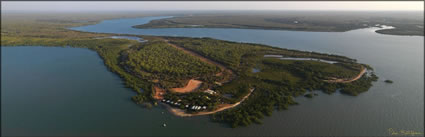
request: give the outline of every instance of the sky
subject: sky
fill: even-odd
[[[235,2],[205,1],[191,2],[187,1],[173,2],[162,1],[158,2],[146,1],[133,1],[119,2],[113,1],[109,2],[103,1],[67,2],[49,2],[43,1],[27,2],[23,1],[19,2],[13,2],[9,1],[5,2],[1,1],[1,10],[19,10],[42,11],[100,11],[111,10],[115,11],[120,10],[124,10],[128,11],[133,10],[344,10],[367,11],[371,10],[380,11],[408,11],[417,10],[424,11],[424,1],[410,1],[406,2],[394,1],[370,1],[362,2],[358,1],[354,2],[347,1],[331,2],[322,1],[316,2],[307,1],[297,2],[291,1],[267,2],[251,1],[253,2],[245,1]]]

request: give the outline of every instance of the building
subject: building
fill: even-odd
[[[217,93],[216,92],[210,89],[208,89],[203,92],[208,93],[212,95]]]

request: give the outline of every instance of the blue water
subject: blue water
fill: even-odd
[[[139,42],[146,42],[141,38],[133,36],[112,36],[109,38],[118,39],[122,39],[135,40]]]
[[[261,70],[256,68],[252,68],[252,72],[254,73],[261,72]]]
[[[165,135],[170,136],[177,133],[184,135],[197,134],[202,134],[196,128],[203,123],[206,123],[208,119],[204,117],[195,118],[200,120],[188,120],[176,118],[168,114],[163,108],[145,109],[135,104],[130,98],[137,93],[124,87],[122,80],[115,74],[108,71],[103,62],[96,52],[87,49],[75,48],[47,47],[1,47],[2,54],[1,87],[2,94],[1,98],[2,112],[2,135],[7,136],[74,136],[111,135],[115,136],[122,135],[130,136],[139,135]],[[180,133],[179,128],[180,123],[186,123],[185,133]],[[167,129],[162,128],[162,123],[168,123]]]
[[[315,61],[327,63],[331,64],[338,63],[337,61],[332,61],[320,59],[312,58],[298,58],[288,57],[284,57],[281,55],[264,55],[264,57],[269,58],[278,58],[282,60],[306,60]]]
[[[265,44],[278,47],[336,54],[347,56],[358,60],[358,62],[371,65],[380,79],[370,90],[355,97],[337,93],[330,95],[320,94],[312,99],[302,97],[296,99],[301,105],[291,107],[286,111],[277,111],[270,117],[265,118],[262,125],[252,125],[248,127],[232,129],[222,124],[210,122],[207,117],[200,117],[182,118],[171,115],[162,108],[155,108],[151,110],[140,108],[128,99],[135,93],[123,88],[122,81],[115,74],[108,72],[94,52],[83,49],[35,47],[14,47],[2,48],[2,105],[2,114],[3,135],[175,135],[281,135],[310,136],[314,135],[325,136],[359,136],[363,135],[382,136],[389,136],[388,129],[392,128],[398,130],[411,130],[424,133],[424,122],[424,62],[424,36],[401,36],[383,35],[373,32],[379,28],[370,28],[341,32],[316,32],[238,29],[177,28],[169,29],[135,29],[130,26],[146,23],[152,20],[167,17],[148,17],[146,18],[107,20],[95,25],[72,28],[81,31],[109,33],[171,36],[208,37],[225,40]],[[391,85],[382,81],[389,78],[395,82]],[[168,123],[166,128],[161,127],[162,123]],[[44,62],[36,65],[32,62]],[[97,103],[80,103],[93,101]],[[32,81],[24,79],[38,79]],[[28,109],[29,104],[33,109]],[[52,96],[55,100],[49,100]],[[74,117],[83,117],[79,119]]]

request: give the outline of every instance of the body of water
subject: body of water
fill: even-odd
[[[264,57],[269,58],[278,58],[282,60],[306,60],[315,61],[327,63],[331,64],[338,63],[337,61],[333,61],[321,59],[311,58],[300,58],[288,57],[284,57],[281,55],[264,55]]]
[[[71,28],[75,30],[91,32],[169,36],[206,37],[232,41],[258,43],[284,48],[337,54],[356,59],[360,62],[371,65],[380,78],[369,91],[354,97],[337,93],[331,95],[320,94],[312,99],[301,97],[296,99],[301,105],[291,107],[284,111],[275,111],[271,117],[267,117],[263,120],[263,124],[233,129],[224,124],[210,122],[207,116],[184,118],[173,116],[162,108],[144,109],[131,102],[130,97],[136,93],[125,88],[120,78],[107,70],[95,52],[86,49],[70,48],[30,47],[2,47],[2,135],[9,135],[125,135],[166,135],[171,136],[186,135],[233,135],[268,135],[283,136],[287,135],[298,136],[360,136],[364,135],[381,136],[388,136],[390,128],[397,130],[409,130],[424,133],[424,117],[424,36],[395,36],[378,34],[374,32],[377,28],[369,28],[354,30],[346,32],[316,32],[242,29],[198,28],[140,29],[131,28],[131,26],[147,23],[152,20],[168,17],[147,17],[145,18],[107,20],[95,25]],[[382,82],[387,79],[394,80],[393,85]],[[162,123],[167,123],[167,127],[162,127]]]

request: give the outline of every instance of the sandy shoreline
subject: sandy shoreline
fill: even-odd
[[[198,116],[203,115],[207,115],[215,113],[228,109],[233,108],[239,105],[246,99],[250,96],[255,89],[250,89],[250,93],[249,93],[240,100],[240,101],[233,104],[223,104],[219,105],[219,106],[216,110],[210,111],[206,111],[194,113],[187,113],[183,110],[182,109],[174,108],[167,104],[163,103],[160,103],[167,107],[168,110],[173,114],[177,116],[184,117]]]

